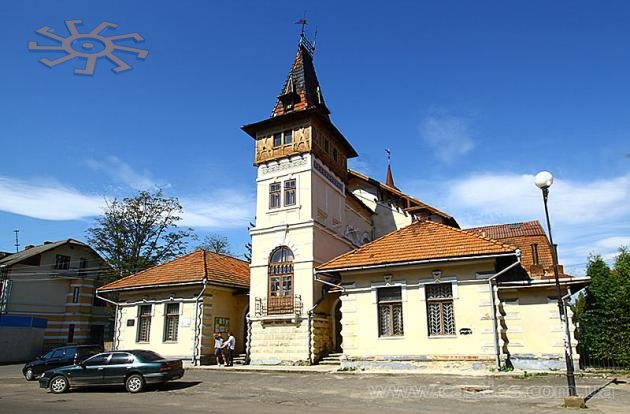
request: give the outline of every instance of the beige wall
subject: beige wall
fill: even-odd
[[[374,223],[374,238],[380,237],[391,232],[407,226],[412,223],[412,217],[401,209],[394,205],[378,200],[377,189],[370,186],[359,186],[354,184],[351,191],[367,205],[375,214],[373,219]]]
[[[67,343],[70,324],[74,326],[74,343],[83,343],[90,342],[90,330],[92,325],[106,325],[107,319],[103,307],[93,307],[94,288],[96,273],[103,265],[99,258],[89,249],[81,246],[66,244],[49,251],[42,253],[39,266],[17,264],[9,268],[7,275],[11,285],[7,307],[7,314],[26,315],[47,319],[49,324],[44,333],[44,340],[47,345]],[[56,254],[70,256],[70,270],[55,270]],[[81,258],[88,259],[86,273],[82,278],[76,274]],[[75,287],[79,289],[78,303],[73,303],[73,293]]]
[[[195,329],[196,305],[193,298],[201,292],[201,284],[188,288],[178,288],[145,289],[120,293],[120,301],[134,304],[127,306],[119,306],[117,318],[117,349],[132,349],[139,348],[152,350],[164,356],[192,359],[195,342]],[[214,351],[214,341],[213,337],[215,317],[229,318],[230,324],[230,330],[234,333],[237,343],[237,352],[242,352],[244,348],[244,319],[248,302],[246,295],[231,289],[213,286],[208,286],[204,292],[203,297],[199,304],[199,312],[197,316],[200,322],[201,330],[199,347],[200,355],[211,355]],[[166,303],[153,303],[151,302],[167,300],[172,297],[173,301],[167,303],[180,303],[178,335],[177,341],[164,341],[165,313]],[[150,340],[146,342],[137,342],[138,316],[138,310],[140,305],[133,302],[147,300],[146,304],[152,304],[152,315],[150,331]],[[129,320],[133,320],[133,326],[126,326]]]
[[[436,265],[431,267],[342,274],[344,286],[354,283],[341,297],[343,352],[347,358],[369,358],[408,357],[412,359],[439,359],[466,358],[494,359],[494,353],[490,294],[487,281],[476,279],[476,273],[492,271],[494,264],[490,261],[447,267]],[[457,333],[462,328],[472,329],[472,335],[435,336],[428,337],[426,306],[424,284],[433,283],[432,270],[440,267],[442,271],[441,283],[453,283],[455,323]],[[399,285],[403,287],[403,315],[404,335],[399,337],[379,338],[377,313],[376,288],[384,286],[384,273],[392,274],[392,286]]]

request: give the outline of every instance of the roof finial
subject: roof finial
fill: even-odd
[[[295,24],[297,24],[301,25],[301,30],[300,37],[304,37],[305,35],[305,26],[308,25],[308,22],[306,18],[306,12],[304,12],[304,17],[295,22]]]
[[[301,25],[300,40],[300,45],[304,46],[311,56],[314,54],[315,48],[315,44],[317,33],[317,27],[315,33],[315,38],[312,42],[307,39],[306,34],[305,27],[309,24],[306,18],[306,13],[305,11],[303,18],[302,18],[295,22],[295,24]]]
[[[386,185],[393,188],[397,188],[394,183],[393,176],[391,170],[391,150],[388,148],[386,148],[385,151],[387,155],[388,166],[387,167],[386,181]]]

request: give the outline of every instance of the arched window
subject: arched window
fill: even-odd
[[[293,312],[293,276],[294,268],[293,264],[294,256],[291,250],[285,246],[280,246],[271,253],[268,266],[269,282],[267,312],[276,314],[289,313]]]

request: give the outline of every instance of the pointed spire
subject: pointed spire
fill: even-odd
[[[390,149],[385,149],[385,151],[387,155],[388,166],[387,167],[386,182],[385,184],[390,187],[397,189],[397,188],[394,183],[393,176],[393,175],[391,171],[391,153]]]
[[[271,116],[274,117],[296,111],[300,111],[317,107],[326,115],[330,113],[326,107],[313,63],[313,47],[302,33],[297,53],[286,80],[282,88],[282,92],[278,97]]]

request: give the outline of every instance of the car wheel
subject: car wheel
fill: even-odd
[[[133,393],[137,393],[141,391],[144,387],[145,381],[142,375],[136,374],[131,374],[126,380],[125,385],[128,392]]]
[[[28,368],[24,375],[27,381],[31,381],[35,379],[35,376],[32,369],[30,368]]]
[[[56,394],[64,393],[68,390],[69,386],[68,380],[64,377],[60,375],[52,378],[49,385],[50,391]]]

